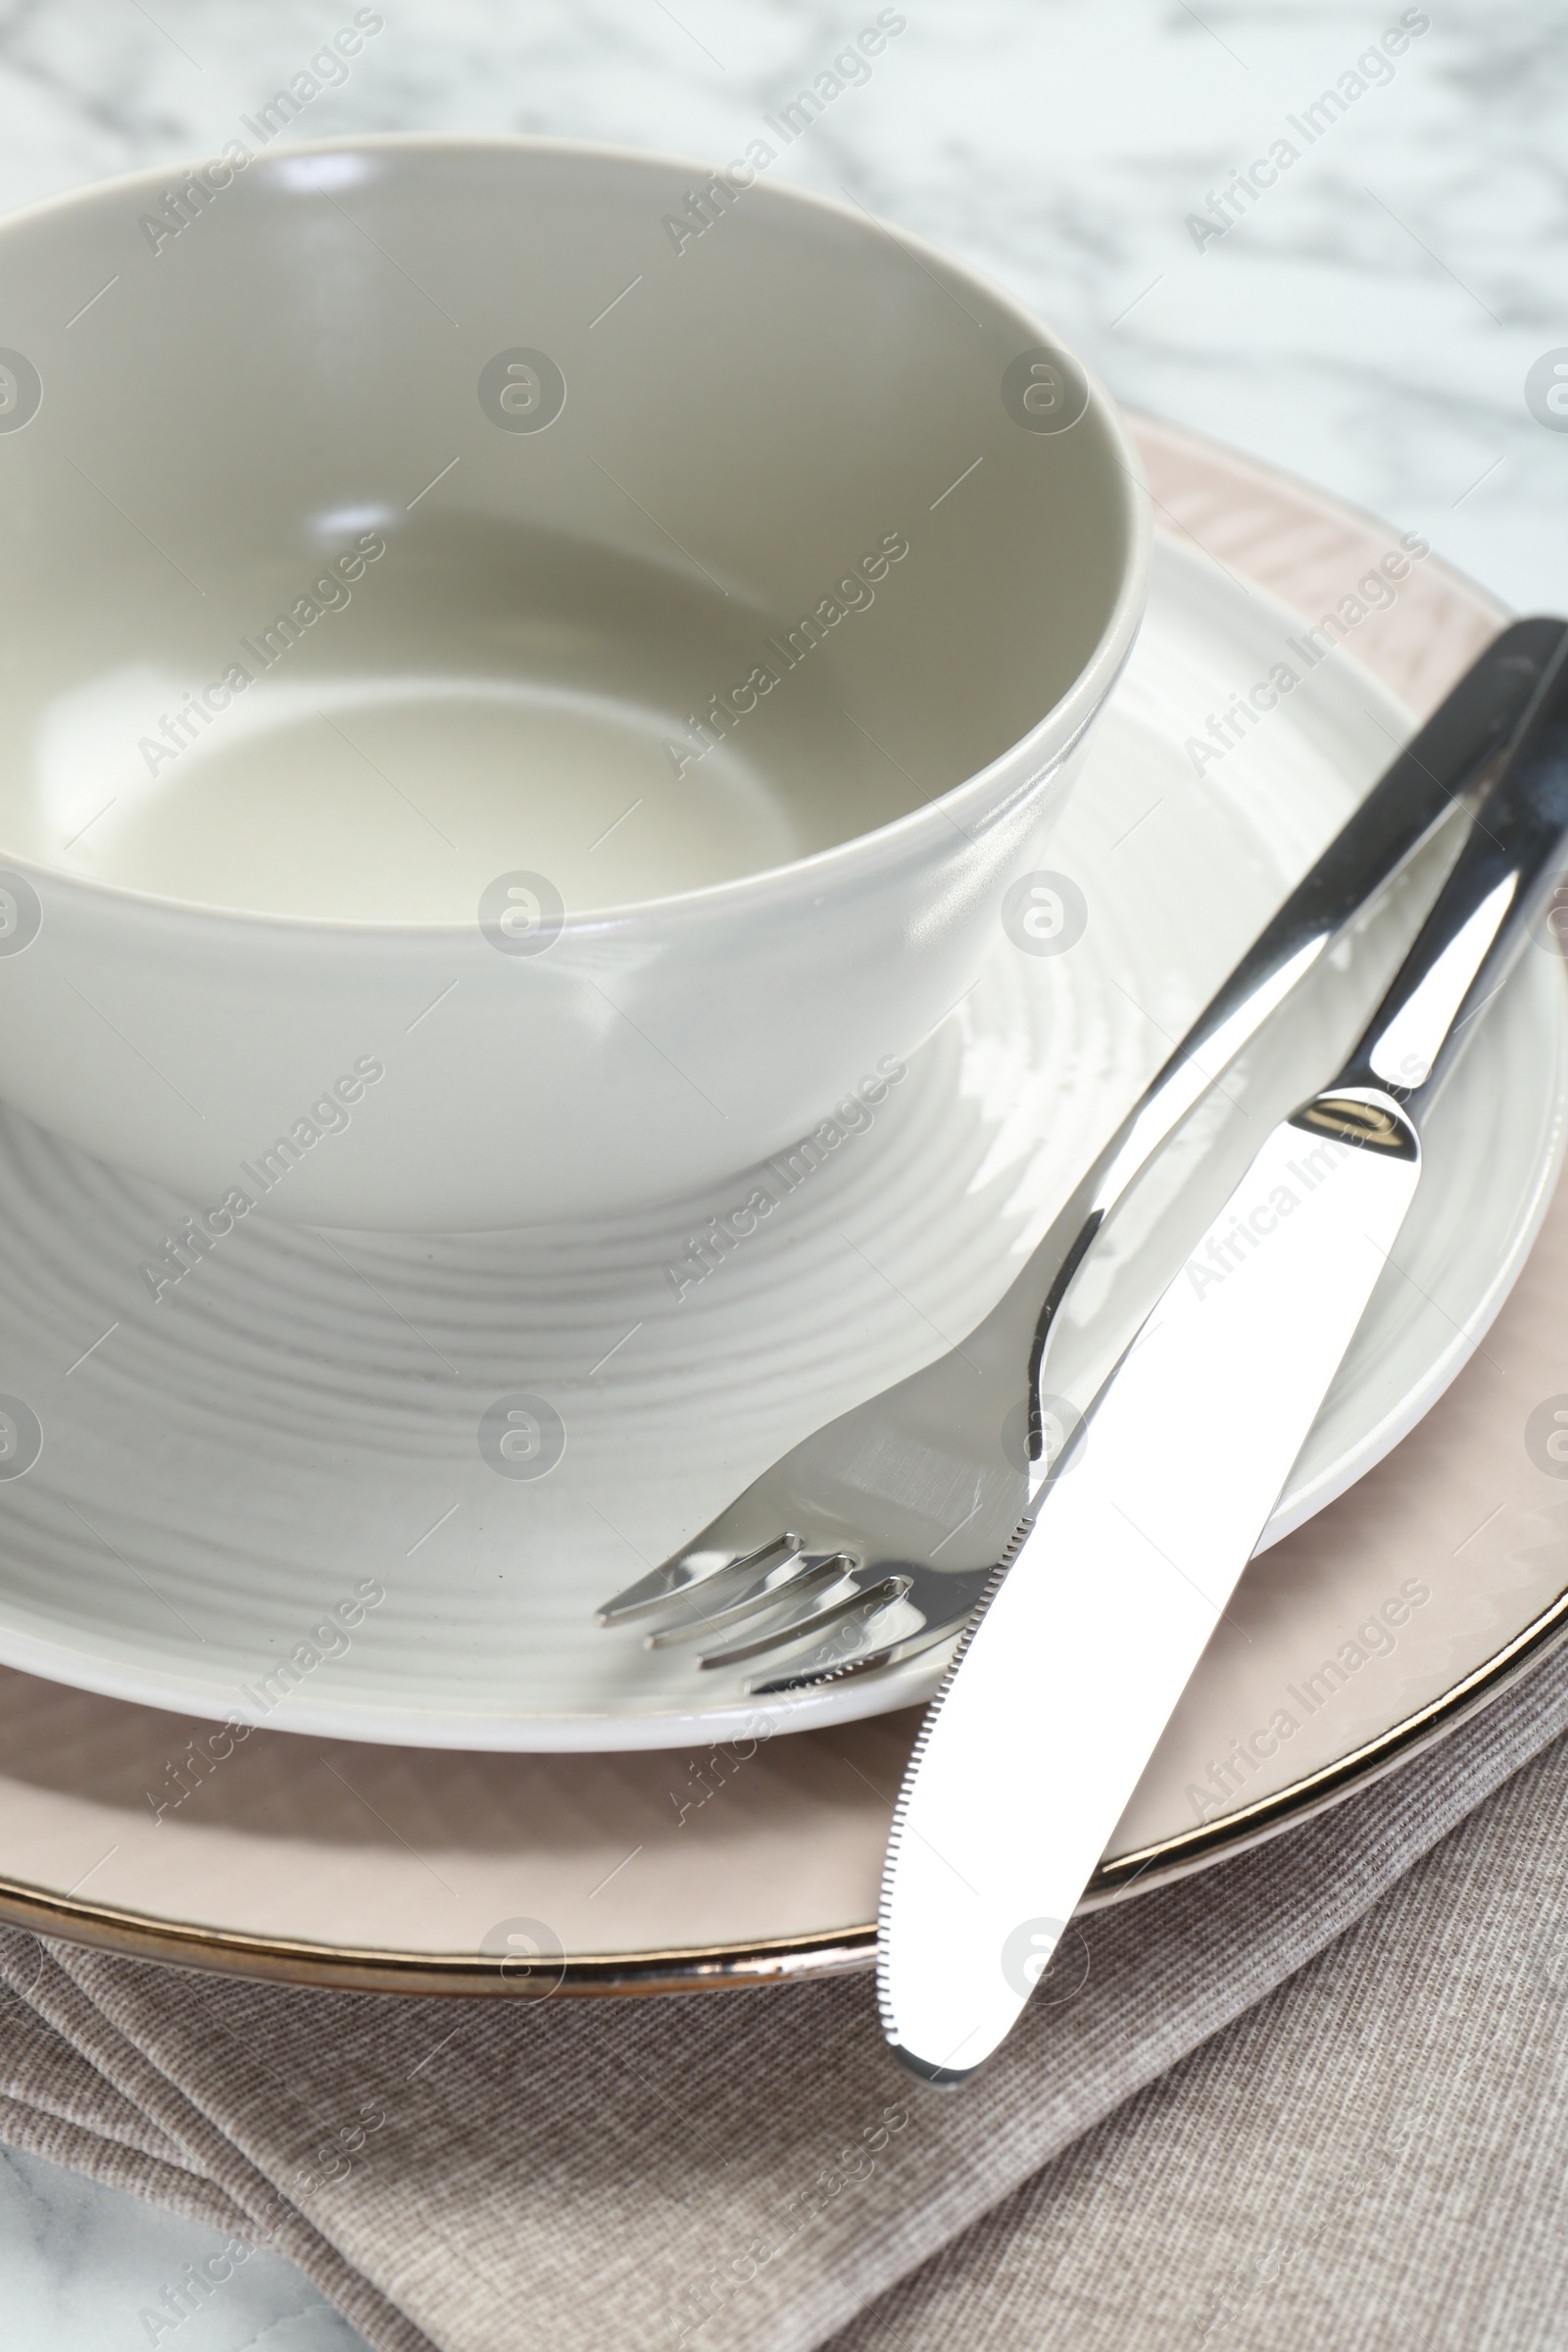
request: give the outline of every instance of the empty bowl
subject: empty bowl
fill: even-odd
[[[38,206],[1,223],[0,509],[14,591],[0,662],[0,1095],[78,1147],[176,1189],[210,1233],[253,1210],[316,1224],[455,1231],[608,1214],[703,1187],[781,1150],[929,1033],[973,980],[1008,891],[1034,870],[1088,729],[1130,648],[1145,597],[1147,518],[1136,458],[1106,395],[1027,310],[902,230],[776,183],[760,142],[722,172],[643,153],[521,140],[376,137],[286,150],[237,141],[185,179],[143,173]]]

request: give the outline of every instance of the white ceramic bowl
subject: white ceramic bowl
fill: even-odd
[[[558,143],[392,137],[222,155],[178,187],[145,173],[39,206],[0,224],[8,349],[0,353],[0,505],[10,602],[0,718],[0,1095],[81,1147],[179,1190],[213,1231],[247,1205],[309,1223],[454,1231],[609,1213],[692,1190],[784,1148],[930,1031],[970,983],[1006,890],[1035,867],[1078,748],[1131,646],[1146,594],[1147,520],[1137,460],[1105,395],[1024,310],[918,241],[775,183],[757,155],[716,183],[688,162]]]

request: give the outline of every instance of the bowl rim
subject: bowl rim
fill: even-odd
[[[964,813],[984,809],[1001,785],[1017,793],[1045,785],[1068,758],[1110,693],[1133,649],[1146,607],[1152,555],[1152,501],[1142,456],[1109,390],[1072,346],[1022,301],[975,267],[903,225],[895,232],[865,209],[788,181],[760,182],[764,197],[825,214],[863,234],[879,228],[930,273],[954,273],[1036,341],[1049,340],[1075,362],[1088,381],[1090,400],[1083,421],[1093,414],[1110,460],[1126,478],[1119,513],[1123,549],[1121,578],[1101,635],[1063,694],[996,757],[944,792],[885,822],[797,858],[679,892],[565,911],[553,944],[625,929],[650,918],[679,921],[793,900],[821,881],[843,882],[952,825],[965,834]],[[49,892],[195,923],[355,939],[372,937],[449,944],[475,936],[478,916],[429,919],[298,914],[176,897],[78,873],[9,849],[0,838],[0,869],[47,884]],[[664,150],[622,143],[521,134],[376,131],[271,145],[249,160],[262,165],[360,151],[552,156],[712,176],[707,162]],[[0,214],[0,241],[16,229],[150,188],[169,177],[165,165],[113,175],[55,193]],[[1019,766],[1034,770],[1014,783]]]

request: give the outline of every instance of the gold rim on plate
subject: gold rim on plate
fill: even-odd
[[[877,1933],[873,1924],[776,1940],[566,1958],[524,1970],[504,1955],[419,1953],[262,1936],[153,1918],[0,1880],[0,1924],[131,1957],[248,1979],[328,1989],[465,1997],[612,1996],[733,1989],[866,1970],[874,1961]],[[1325,1768],[1253,1804],[1157,1844],[1116,1856],[1097,1871],[1082,1907],[1103,1908],[1244,1853],[1385,1776],[1479,1711],[1568,1637],[1567,1589],[1515,1639],[1435,1700]]]

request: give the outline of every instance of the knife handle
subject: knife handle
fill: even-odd
[[[1531,924],[1543,913],[1568,836],[1568,649],[1566,644],[1555,655],[1470,816],[1470,833],[1414,944],[1359,1042],[1325,1094],[1377,1089],[1405,1106],[1405,1116],[1417,1130],[1476,1034],[1476,1016],[1502,985],[1526,943]]]
[[[982,1327],[1009,1343],[1016,1332],[1028,1348],[1029,1453],[1038,1462],[1045,1458],[1039,1397],[1046,1346],[1069,1289],[1102,1225],[1154,1154],[1291,985],[1293,963],[1304,964],[1417,851],[1459,804],[1480,790],[1568,646],[1568,620],[1542,615],[1513,622],[1499,633],[1382,775],[1348,822],[1293,891],[1160,1069],[1080,1182],[1031,1259]]]
[[[1477,788],[1491,763],[1509,741],[1519,742],[1531,712],[1538,708],[1568,645],[1568,621],[1556,616],[1536,616],[1509,623],[1475,662],[1375,784],[1348,822],[1276,912],[1153,1082],[1157,1088],[1175,1062],[1193,1054],[1255,992],[1260,981],[1287,961],[1313,935],[1336,932],[1365,903],[1377,881],[1394,875],[1460,799]]]

